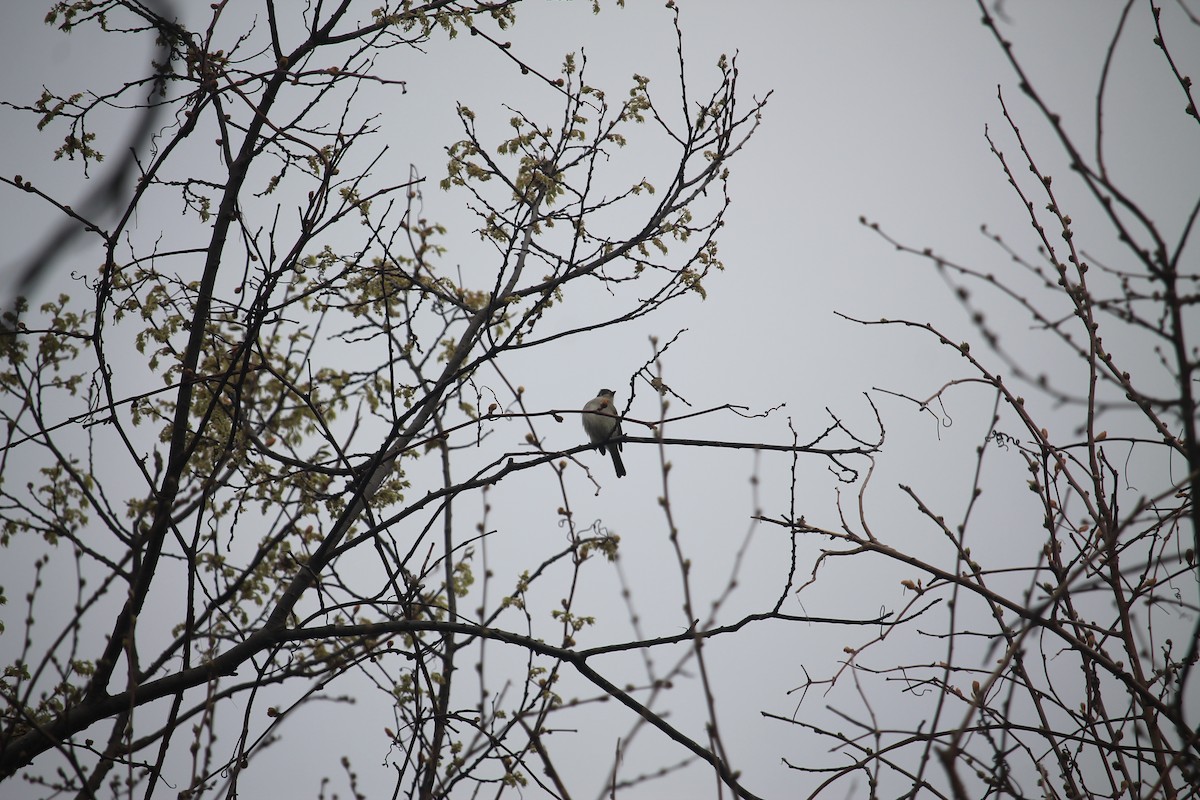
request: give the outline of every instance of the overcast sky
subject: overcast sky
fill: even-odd
[[[728,416],[705,417],[669,431],[676,436],[787,441],[789,415],[804,440],[826,427],[828,407],[869,436],[875,419],[862,394],[877,387],[924,398],[963,372],[958,360],[915,331],[854,325],[834,315],[931,321],[956,340],[974,337],[968,317],[929,264],[897,252],[857,222],[863,214],[909,245],[931,248],[986,272],[1011,269],[1007,257],[978,232],[984,222],[1031,258],[1035,252],[1027,221],[984,138],[985,128],[1018,165],[1017,149],[997,101],[998,85],[1031,144],[1045,153],[1045,168],[1068,182],[1064,161],[971,2],[863,0],[855,2],[683,0],[682,23],[689,89],[698,97],[715,86],[717,56],[737,53],[742,101],[773,91],[760,131],[731,165],[733,205],[719,243],[727,270],[705,282],[709,295],[584,343],[575,341],[511,363],[533,407],[577,407],[601,386],[628,387],[629,376],[651,355],[647,337],[689,331],[665,361],[666,380],[698,408],[734,402],[758,411],[786,402],[769,420],[743,424]],[[407,93],[380,99],[382,133],[400,169],[411,163],[434,184],[445,174],[444,146],[459,135],[453,105],[460,100],[500,127],[514,108],[548,102],[499,55],[466,38],[448,43],[435,38],[426,57],[396,54],[379,69],[407,82]],[[1108,125],[1114,173],[1125,175],[1174,240],[1200,176],[1191,126],[1154,46],[1145,6],[1139,3],[1115,63]],[[585,0],[531,0],[520,7],[516,29],[501,35],[529,62],[553,74],[566,51],[585,49],[591,84],[621,94],[635,71],[650,76],[655,94],[669,99],[677,84],[671,16],[662,3],[637,0],[594,16]],[[722,721],[741,736],[732,746],[733,765],[754,776],[747,787],[763,796],[788,796],[810,782],[781,766],[790,731],[760,719],[760,710],[791,714],[803,664],[816,673],[840,657],[842,642],[812,628],[810,640],[781,629],[751,634],[757,653],[713,651],[716,670],[739,693],[722,708]],[[991,413],[992,393],[967,388],[953,395],[943,426],[892,395],[873,394],[890,436],[867,509],[898,538],[918,522],[895,484],[907,481],[955,514],[963,509],[975,451]],[[1005,1],[1002,26],[1039,90],[1081,137],[1093,129],[1096,81],[1122,5],[1092,0],[1048,3]],[[788,460],[742,452],[689,450],[673,453],[672,497],[688,547],[710,558],[701,579],[719,582],[756,509],[748,476],[758,469],[758,505],[767,516],[787,512]],[[577,518],[598,519],[621,534],[625,567],[651,636],[685,629],[658,497],[663,493],[655,450],[627,446],[628,480],[606,482],[599,497],[580,491]],[[41,24],[47,3],[8,3],[0,30],[0,99],[31,103],[45,85],[60,93],[94,88],[108,73],[146,62],[151,52],[90,30],[64,35]],[[32,117],[1,108],[0,173],[23,176],[71,201],[89,188],[76,165],[48,162],[60,133],[36,133]],[[803,610],[818,615],[872,614],[899,601],[898,575],[886,570],[877,575],[853,574],[804,596]],[[0,297],[10,298],[14,266],[39,243],[51,212],[5,185],[0,230],[10,249],[0,263]],[[735,609],[750,610],[778,591],[778,532],[761,530]],[[429,188],[424,212],[448,224],[450,253],[469,272],[476,242],[458,196]],[[1078,368],[1041,348],[1021,314],[997,298],[987,302],[1010,343],[1049,372]],[[799,513],[836,527],[835,483],[820,462],[804,466]],[[497,528],[554,531],[553,506],[531,515],[516,494],[493,499]],[[710,793],[710,776],[697,770],[643,796],[684,798]],[[38,290],[42,299],[64,289],[83,294],[69,274],[95,268],[85,260],[63,264]],[[653,180],[660,152],[649,146],[627,166]],[[1003,491],[988,509],[1003,529],[1003,512],[1019,495]],[[633,414],[656,417],[654,397],[643,387]],[[558,435],[564,448],[581,435],[570,420]],[[359,770],[366,776],[385,755],[370,749]],[[614,581],[598,581],[597,596],[616,598]],[[1095,246],[1115,259],[1121,251],[1101,237]],[[1197,72],[1200,53],[1175,53]],[[656,733],[641,733],[646,748],[660,747]],[[361,719],[351,714],[334,723],[358,728]],[[691,701],[682,702],[674,720],[687,720]],[[1087,202],[1074,214],[1087,231]],[[580,306],[571,321],[586,321],[590,309]],[[510,544],[514,567],[527,553]],[[375,736],[382,722],[362,726]],[[1064,184],[1065,201],[1079,196]]]

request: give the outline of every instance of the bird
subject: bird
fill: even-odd
[[[583,426],[591,442],[596,445],[601,454],[609,451],[618,478],[624,477],[626,473],[619,451],[622,447],[622,443],[616,440],[622,436],[621,425],[613,404],[614,392],[610,389],[600,389],[596,396],[584,405],[582,417]]]

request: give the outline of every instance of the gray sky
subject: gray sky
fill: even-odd
[[[1028,175],[997,101],[997,85],[1046,170],[1062,178],[1062,199],[1085,228],[1092,205],[1070,186],[1063,159],[970,2],[741,2],[685,0],[681,4],[688,88],[697,97],[715,85],[717,55],[738,53],[742,101],[774,91],[759,132],[731,165],[733,206],[720,241],[726,271],[707,280],[708,300],[688,302],[585,343],[575,341],[510,361],[510,376],[528,388],[527,402],[538,408],[575,407],[605,384],[626,393],[629,375],[650,356],[649,337],[690,330],[665,359],[666,381],[698,408],[730,402],[759,411],[785,402],[787,408],[751,425],[721,414],[674,426],[668,435],[787,442],[790,415],[803,441],[828,425],[827,407],[869,437],[875,423],[863,393],[877,387],[924,398],[964,371],[959,359],[915,331],[854,325],[833,315],[930,321],[955,339],[975,339],[968,317],[930,265],[897,252],[857,222],[863,214],[908,245],[927,247],[986,272],[1011,269],[1008,258],[978,233],[983,222],[1033,258],[1028,221],[983,137],[987,127],[1023,178]],[[379,70],[407,82],[407,93],[381,95],[378,110],[392,165],[403,177],[410,162],[426,177],[425,213],[450,227],[448,258],[470,274],[482,255],[458,196],[435,189],[445,170],[444,145],[458,136],[454,102],[473,107],[484,125],[504,126],[513,107],[554,109],[502,59],[466,38],[446,44],[436,39],[427,58],[393,52]],[[801,664],[817,675],[870,633],[780,627],[757,630],[728,650],[715,643],[710,654],[725,694],[720,711],[734,767],[745,771],[748,788],[764,796],[792,796],[813,781],[784,768],[779,757],[797,757],[788,727],[761,719],[761,709],[788,716],[796,707]],[[1174,240],[1200,176],[1200,159],[1181,157],[1195,141],[1139,6],[1116,61],[1107,123],[1114,174],[1125,174]],[[920,537],[931,537],[895,484],[908,482],[952,518],[965,507],[974,455],[991,412],[992,394],[965,386],[950,396],[945,426],[890,395],[874,394],[889,435],[866,508],[883,536],[918,549]],[[503,35],[526,60],[553,74],[566,51],[585,48],[592,84],[622,94],[633,72],[649,75],[655,95],[667,101],[676,90],[673,28],[662,3],[634,0],[593,17],[589,2],[535,1],[521,7],[516,29]],[[719,588],[756,507],[771,517],[787,511],[788,459],[741,452],[691,449],[672,453],[671,500],[700,585]],[[1072,131],[1092,131],[1097,77],[1121,6],[1080,0],[1052,3],[1009,1],[1002,26],[1032,78]],[[597,456],[604,491],[594,497],[579,477],[576,518],[597,519],[622,535],[623,565],[649,635],[668,635],[687,629],[659,498],[663,493],[656,451],[627,446],[628,480],[614,482]],[[42,25],[43,3],[10,3],[0,30],[0,98],[32,103],[44,83],[60,93],[86,89],[151,54],[89,30],[65,36]],[[519,477],[493,494],[497,573],[511,575],[539,549],[520,537],[556,537],[553,501],[528,503],[533,481]],[[86,190],[77,165],[47,162],[58,134],[35,132],[30,117],[0,108],[5,140],[0,170],[52,188],[69,202]],[[864,616],[901,603],[900,572],[880,564],[878,574],[838,573],[784,607],[795,614]],[[758,608],[778,592],[784,549],[777,530],[762,528],[725,616]],[[12,291],[12,265],[33,247],[51,213],[8,187],[0,187],[7,211],[0,225],[10,249],[0,268],[0,298]],[[1063,376],[1079,366],[1040,345],[1020,311],[996,297],[985,301],[1014,351]],[[365,780],[389,781],[372,708],[324,709],[323,725],[375,737],[356,757]],[[835,484],[822,463],[802,463],[798,513],[835,528]],[[979,512],[1002,531],[1008,515],[1036,511],[1014,475],[1021,470],[1001,455],[987,465],[1009,481]],[[294,734],[263,763],[285,765],[306,792],[333,762],[315,764],[322,742],[302,743]],[[642,797],[711,796],[710,775],[697,768],[642,793]],[[666,180],[658,145],[634,140],[617,169]],[[671,718],[702,737],[697,688],[677,689]],[[596,740],[584,734],[556,737],[557,745],[581,748],[577,768],[601,781],[608,762],[587,757]],[[628,771],[657,766],[663,743],[659,733],[642,731]],[[68,273],[95,268],[84,259],[66,264],[39,289],[43,299],[69,286]],[[614,575],[595,568],[594,604],[618,602]],[[624,634],[625,620],[619,615],[580,642],[587,646]],[[633,415],[655,418],[655,399],[643,385]],[[274,785],[269,769],[251,773],[243,791]],[[582,435],[572,419],[555,436],[564,448]],[[603,312],[582,304],[567,312],[571,325]],[[139,222],[147,231],[168,225],[179,209],[165,208],[160,219]],[[804,543],[801,572],[809,570],[820,542]],[[803,711],[815,713],[834,699],[809,695]],[[1121,257],[1111,240],[1097,239],[1098,256]],[[931,659],[930,652],[897,648],[898,658]],[[311,747],[315,766],[295,757],[297,746]],[[1200,54],[1176,52],[1197,74]],[[748,478],[754,469],[761,481],[756,502]],[[1064,437],[1074,423],[1060,413]],[[983,540],[981,549],[1012,546]]]

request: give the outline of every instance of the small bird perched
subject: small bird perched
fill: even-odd
[[[623,447],[619,441],[612,441],[622,436],[621,425],[613,404],[614,392],[609,389],[601,389],[594,398],[584,405],[582,418],[583,426],[591,442],[596,445],[601,453],[610,452],[618,479],[627,474],[618,451]]]

